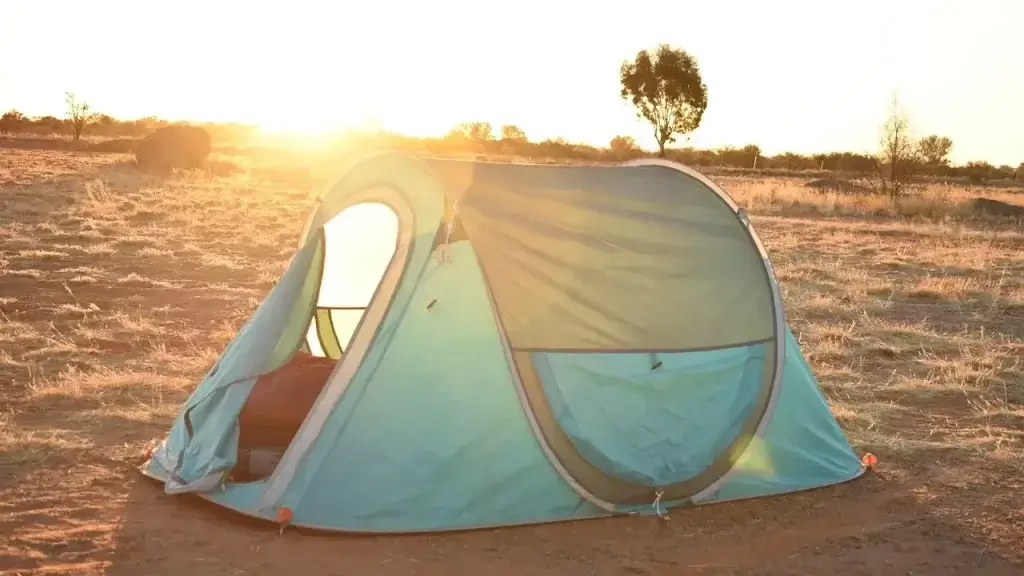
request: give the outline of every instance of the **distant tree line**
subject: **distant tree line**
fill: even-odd
[[[692,147],[669,147],[679,137],[697,128],[707,104],[707,88],[701,81],[695,60],[683,51],[663,45],[652,55],[642,50],[634,60],[623,62],[620,71],[623,98],[632,101],[639,117],[651,124],[658,147],[656,154],[692,166],[780,172],[837,172],[871,178],[879,183],[878,191],[892,197],[899,196],[910,179],[922,176],[964,179],[977,183],[995,180],[1024,181],[1024,161],[1018,166],[995,166],[985,161],[972,161],[960,166],[951,164],[948,158],[954,144],[947,136],[931,135],[918,139],[910,137],[907,119],[894,107],[884,126],[878,153],[833,152],[806,155],[789,152],[765,156],[757,145],[703,149]],[[630,136],[614,136],[605,148],[572,142],[560,137],[532,142],[519,126],[508,124],[497,129],[488,122],[465,122],[454,127],[442,138],[413,138],[398,134],[378,133],[362,136],[377,144],[437,154],[479,154],[605,162],[652,156]],[[133,120],[122,120],[94,112],[72,93],[66,93],[66,117],[28,117],[14,109],[0,115],[0,134],[45,137],[66,137],[77,140],[84,136],[105,139],[137,140],[162,127],[184,122],[172,122],[152,116]],[[259,133],[258,127],[239,123],[200,123],[219,146],[243,146]]]
[[[487,121],[457,124],[443,139],[424,139],[433,149],[444,148],[451,152],[466,151],[484,154],[508,154],[529,157],[566,157],[592,161],[621,160],[650,156],[631,136],[614,136],[605,148],[570,142],[563,138],[530,141],[523,130],[514,125],[503,125],[497,131]],[[760,170],[840,172],[865,175],[875,174],[879,168],[879,154],[836,152],[805,155],[789,152],[773,155],[764,155],[758,146],[752,144],[741,147],[730,146],[708,149],[691,147],[665,148],[664,157],[689,165],[697,166]],[[1024,161],[1017,168],[1007,165],[995,166],[985,161],[974,161],[958,166],[951,164],[948,158],[953,142],[947,137],[929,135],[907,146],[913,149],[896,151],[908,157],[904,161],[915,164],[914,174],[952,178],[965,177],[978,183],[990,180],[1024,180]]]
[[[9,110],[0,117],[0,134],[48,137],[69,137],[75,141],[85,136],[109,139],[114,138],[139,139],[161,127],[177,124],[190,124],[185,122],[173,122],[153,116],[131,120],[120,120],[106,114],[92,112],[88,104],[78,99],[74,93],[68,92],[65,97],[67,107],[64,118],[52,116],[29,117],[16,110]],[[243,141],[258,133],[258,127],[239,123],[205,123],[201,125],[218,141],[233,142]]]

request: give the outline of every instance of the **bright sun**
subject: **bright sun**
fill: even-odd
[[[281,135],[310,136],[319,136],[345,128],[343,124],[329,121],[322,117],[311,116],[272,117],[256,122],[260,129],[265,133]]]
[[[331,91],[323,90],[303,97],[301,105],[293,105],[291,99],[295,96],[291,94],[266,94],[261,103],[253,109],[244,111],[263,132],[269,134],[287,136],[318,137],[366,124],[365,113],[346,102],[333,102],[328,98]],[[288,102],[288,105],[274,105],[281,102]]]

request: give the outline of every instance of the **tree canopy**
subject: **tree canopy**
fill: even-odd
[[[487,122],[466,122],[458,125],[448,135],[452,137],[459,137],[478,142],[483,142],[493,140],[493,129],[491,124]]]
[[[703,82],[696,60],[684,50],[671,47],[667,44],[660,44],[652,53],[647,50],[640,50],[632,61],[623,61],[620,70],[621,97],[631,102],[636,109],[638,117],[646,120],[654,127],[654,135],[659,147],[659,156],[665,157],[665,145],[675,141],[677,135],[690,133],[699,126],[707,105],[707,87]]]
[[[503,140],[520,141],[526,141],[527,139],[525,132],[516,125],[503,125],[501,128],[501,136]]]
[[[635,139],[630,136],[617,135],[610,140],[609,147],[612,151],[619,152],[624,152],[638,150],[640,149],[635,140]]]
[[[952,149],[953,144],[951,138],[934,135],[930,135],[921,139],[918,144],[920,154],[924,162],[929,165],[934,166],[944,165],[948,163],[948,156]]]
[[[79,140],[87,125],[94,120],[94,115],[90,113],[90,106],[86,102],[79,100],[73,92],[68,92],[64,95],[67,107],[67,119],[72,131],[73,140]]]

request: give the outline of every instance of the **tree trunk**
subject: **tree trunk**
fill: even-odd
[[[654,135],[659,148],[658,158],[665,158],[665,145],[668,140],[668,136],[663,129],[659,126],[655,124]]]

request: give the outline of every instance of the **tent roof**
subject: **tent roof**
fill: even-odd
[[[361,175],[359,180],[377,184],[409,180],[409,173],[427,171],[474,248],[511,347],[518,350],[691,350],[721,348],[770,340],[776,332],[772,288],[761,248],[725,193],[701,175],[659,165],[537,165],[413,157],[389,153],[391,160],[366,163],[376,175]]]

